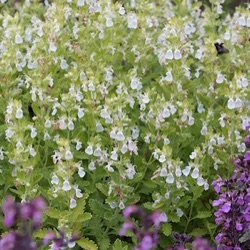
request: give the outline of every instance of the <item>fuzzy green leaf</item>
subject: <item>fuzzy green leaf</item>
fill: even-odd
[[[172,231],[172,225],[169,223],[164,223],[162,227],[163,234],[167,236],[171,235]]]
[[[98,248],[96,244],[92,241],[86,238],[82,238],[76,242],[79,246],[85,250],[97,250]]]

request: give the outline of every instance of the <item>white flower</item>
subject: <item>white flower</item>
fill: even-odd
[[[73,119],[69,119],[68,124],[67,126],[70,131],[74,130],[74,124],[72,120]]]
[[[120,15],[124,15],[125,14],[125,10],[123,6],[120,6],[119,9],[119,13]]]
[[[125,137],[122,131],[118,131],[116,135],[116,140],[120,141],[124,141],[125,139]]]
[[[81,7],[82,6],[85,4],[85,0],[78,0],[77,2],[77,6]]]
[[[174,57],[173,53],[171,49],[168,49],[165,56],[166,59],[172,60]]]
[[[69,160],[73,159],[73,155],[70,150],[66,150],[65,155],[65,160]]]
[[[80,178],[83,178],[85,175],[86,174],[83,168],[84,167],[78,167],[78,174]]]
[[[89,155],[92,155],[93,153],[93,149],[92,145],[90,145],[85,149],[85,153]]]
[[[76,205],[76,200],[73,198],[71,198],[70,201],[70,207],[71,209],[75,208],[77,204]]]
[[[82,194],[80,189],[79,188],[75,188],[75,193],[77,198],[79,198],[83,197],[83,194]]]
[[[235,101],[235,108],[241,108],[243,104],[242,100],[238,97],[237,97]]]
[[[79,151],[82,147],[82,143],[79,141],[77,141],[76,146],[76,150]]]
[[[31,138],[35,138],[37,134],[36,130],[37,129],[32,127],[31,130]]]
[[[174,177],[172,173],[168,173],[170,174],[167,174],[166,182],[170,184],[174,183]]]
[[[250,27],[250,17],[248,17],[247,20],[246,26],[249,27]]]
[[[21,119],[23,116],[23,112],[21,108],[17,108],[15,117],[18,119]]]
[[[106,26],[108,27],[112,27],[113,26],[113,22],[111,18],[110,17],[106,17]]]
[[[231,98],[229,98],[227,105],[228,109],[234,109],[235,107],[235,103],[233,99]]]
[[[200,60],[202,58],[203,54],[203,50],[200,48],[199,48],[196,53],[195,55],[195,59],[196,58]]]
[[[183,212],[181,209],[177,208],[176,213],[178,217],[182,217],[184,213]]]
[[[228,30],[226,33],[225,31],[224,38],[226,40],[230,40],[230,34]]]
[[[180,167],[177,167],[175,171],[175,175],[178,177],[180,177],[182,175],[182,171],[181,171]]]
[[[190,154],[189,158],[190,156],[190,159],[195,159],[197,155],[196,151],[194,151]]]
[[[64,191],[68,191],[71,190],[71,186],[68,180],[65,180],[63,184],[62,190],[63,189]]]
[[[182,170],[182,173],[186,176],[188,176],[190,172],[191,168],[190,166],[186,166],[184,170]]]
[[[53,42],[50,42],[49,47],[49,52],[54,52],[58,49],[57,48]]]
[[[66,60],[62,59],[61,60],[60,66],[62,70],[64,70],[68,69],[69,65],[67,64]]]
[[[203,186],[205,183],[204,179],[200,176],[199,178],[198,176],[197,182],[198,187],[199,186]]]
[[[167,172],[166,168],[162,168],[160,172],[160,176],[163,177],[167,176]]]
[[[216,83],[221,84],[225,79],[225,78],[219,71],[217,74]]]
[[[23,42],[23,41],[22,37],[18,34],[16,34],[15,39],[15,43],[18,44],[22,44]]]
[[[182,57],[181,53],[179,49],[175,49],[174,54],[174,59],[177,60],[181,59]]]
[[[207,126],[208,125],[204,124],[201,130],[201,135],[206,135],[208,131]]]
[[[96,169],[95,164],[93,161],[91,161],[88,166],[88,169],[92,171]]]
[[[193,169],[191,176],[192,178],[197,179],[199,176],[199,169],[197,167]]]
[[[131,13],[127,15],[127,20],[128,28],[135,29],[137,28],[137,15],[135,13]]]
[[[110,158],[115,161],[118,160],[118,155],[116,150],[113,150],[111,153],[111,157]]]
[[[159,159],[159,163],[160,162],[162,163],[166,161],[166,156],[164,155],[160,155]]]
[[[165,80],[169,82],[172,82],[173,80],[172,74],[170,70],[168,70],[165,77]]]
[[[58,179],[57,175],[54,174],[52,177],[51,184],[55,184],[58,185],[59,183],[59,177]]]
[[[238,24],[241,26],[245,26],[246,25],[246,21],[244,17],[242,15],[238,20]]]
[[[97,122],[96,125],[96,132],[103,132],[104,130],[104,129],[101,123],[99,122]]]
[[[122,200],[121,202],[120,200],[119,207],[121,210],[125,208],[125,206]]]

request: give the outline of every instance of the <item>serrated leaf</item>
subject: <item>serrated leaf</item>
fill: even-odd
[[[128,246],[126,246],[122,247],[122,241],[118,239],[117,238],[113,245],[112,250],[127,250],[128,248]]]
[[[180,217],[173,213],[171,214],[169,214],[168,217],[170,221],[175,222],[176,222],[176,223],[180,221]]]
[[[45,214],[52,218],[57,219],[61,218],[62,216],[62,212],[60,210],[50,207],[45,211]]]
[[[79,215],[83,213],[86,203],[85,199],[87,198],[85,194],[84,197],[83,197],[79,200],[77,201],[77,205],[73,210],[72,221],[76,221]]]
[[[78,223],[86,221],[92,218],[92,217],[91,213],[84,212],[86,213],[78,214],[77,218],[75,215],[74,218],[76,219],[72,220],[74,219],[70,220],[73,222],[80,222]]]
[[[96,244],[92,241],[86,238],[82,238],[79,240],[75,242],[79,245],[79,246],[85,250],[97,250],[98,248]]]
[[[167,236],[171,235],[172,231],[172,225],[169,223],[164,223],[162,227],[163,234]]]
[[[201,236],[202,236],[206,234],[207,234],[207,230],[202,228],[196,228],[190,233],[189,234],[193,236],[198,236],[196,237]]]
[[[198,213],[194,218],[195,219],[196,218],[201,219],[211,217],[212,213],[208,211],[204,211],[202,212],[203,211],[199,212]]]
[[[107,185],[105,185],[101,183],[97,183],[96,186],[98,190],[102,192],[105,196],[108,196],[108,189]]]
[[[106,250],[110,249],[110,241],[108,237],[103,238],[99,239],[101,238],[98,239],[98,244],[101,248],[102,250]]]
[[[35,237],[43,239],[45,236],[45,234],[46,236],[49,231],[48,229],[39,229],[38,231],[34,232],[34,237],[37,238]]]

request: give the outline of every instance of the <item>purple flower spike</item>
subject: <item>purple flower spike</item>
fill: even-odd
[[[127,218],[131,216],[131,214],[136,214],[140,212],[140,208],[137,206],[135,205],[131,205],[129,206],[123,210],[123,214],[125,218]]]
[[[135,249],[138,250],[149,250],[153,248],[157,247],[159,237],[157,232],[160,226],[160,223],[163,222],[167,221],[167,216],[163,213],[157,211],[150,214],[148,214],[143,210],[137,206],[136,205],[132,205],[123,210],[123,214],[126,219],[127,217],[127,220],[123,225],[121,229],[119,234],[120,236],[124,236],[128,230],[132,231],[137,239],[138,244],[137,245]],[[139,218],[141,227],[136,226],[130,218],[133,214],[138,216]]]
[[[250,135],[249,135],[245,138],[244,142],[246,147],[249,148],[250,148]]]
[[[168,221],[167,217],[165,213],[163,213],[156,211],[157,212],[153,212],[150,216],[149,218],[153,221],[155,227],[158,228],[160,227],[161,222],[166,222]]]
[[[237,159],[234,162],[235,169],[233,174],[230,179],[222,180],[220,176],[218,180],[217,180],[212,183],[219,197],[218,199],[213,201],[213,205],[218,207],[216,212],[214,214],[216,218],[215,219],[216,224],[221,227],[221,232],[215,238],[218,244],[217,250],[249,250],[250,242],[249,236],[248,236],[250,228],[250,151],[248,151],[243,155],[239,155]],[[245,139],[245,144],[247,148],[250,148],[250,134]]]
[[[10,227],[14,224],[18,214],[18,207],[10,196],[9,195],[3,205],[2,209],[5,216],[4,219],[4,225],[8,227]]]

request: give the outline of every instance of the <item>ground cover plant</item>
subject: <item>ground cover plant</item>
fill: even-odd
[[[160,210],[168,220],[160,224],[158,248],[162,249],[172,244],[172,232],[206,238],[212,241],[218,233],[213,214],[215,210],[212,203],[216,196],[211,183],[216,180],[218,175],[224,180],[233,174],[232,163],[238,153],[244,152],[246,148],[243,139],[246,133],[245,128],[249,121],[249,95],[250,25],[249,5],[238,7],[231,16],[222,9],[222,1],[210,1],[210,7],[197,1],[161,0],[156,1],[60,0],[39,2],[28,0],[19,2],[0,0],[0,154],[0,196],[3,202],[8,194],[18,201],[27,202],[38,196],[43,196],[49,209],[44,211],[43,226],[34,233],[37,239],[43,239],[49,229],[63,228],[67,239],[76,234],[81,238],[72,248],[77,249],[129,249],[136,244],[136,238],[129,232],[124,238],[119,238],[119,231],[124,221],[122,211],[131,204],[136,204],[150,212]],[[0,234],[4,233],[6,228],[0,224]]]

